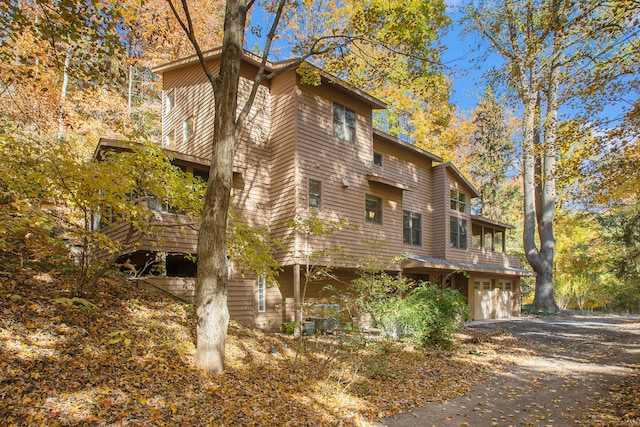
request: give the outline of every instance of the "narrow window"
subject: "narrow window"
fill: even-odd
[[[403,211],[403,243],[410,245],[421,246],[422,228],[422,218],[421,214],[408,211]]]
[[[455,217],[450,217],[450,246],[453,248],[467,250],[467,220]]]
[[[320,210],[321,208],[321,182],[313,179],[309,179],[309,190],[308,199],[309,207],[314,208]]]
[[[185,141],[191,137],[194,133],[194,120],[193,116],[191,116],[184,120],[183,125],[183,138]]]
[[[451,189],[450,196],[450,207],[452,210],[456,210],[460,212],[465,212],[466,206],[466,196],[462,193],[455,189]]]
[[[367,194],[365,201],[365,221],[369,223],[382,224],[382,199],[379,197]]]
[[[373,162],[375,166],[380,166],[380,168],[383,164],[383,158],[381,153],[374,152]]]
[[[266,312],[266,278],[261,276],[258,277],[257,290],[258,308],[258,312]]]
[[[172,89],[167,92],[165,92],[165,114],[169,114],[174,108],[175,102],[175,93],[174,89]]]
[[[335,137],[355,144],[356,117],[355,112],[339,104],[335,103],[333,105],[333,133]]]

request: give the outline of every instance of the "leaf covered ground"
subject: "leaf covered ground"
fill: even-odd
[[[354,335],[305,338],[303,348],[294,337],[260,331],[235,323],[230,325],[226,356],[227,370],[220,376],[206,376],[194,366],[194,316],[192,307],[167,297],[148,293],[123,280],[112,279],[103,281],[92,298],[72,300],[65,292],[73,286],[57,276],[23,272],[0,275],[0,425],[276,425],[368,425],[376,418],[392,415],[405,409],[467,393],[473,384],[485,378],[484,367],[496,364],[508,364],[512,358],[529,354],[519,341],[507,334],[468,332],[454,351],[420,350],[405,347],[398,343],[383,343]]]

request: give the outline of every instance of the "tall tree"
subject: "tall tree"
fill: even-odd
[[[470,27],[481,34],[504,61],[503,77],[522,108],[522,145],[524,205],[524,220],[523,243],[527,259],[537,274],[534,303],[536,307],[559,310],[553,296],[554,216],[556,201],[556,170],[559,153],[558,147],[559,114],[561,106],[580,99],[581,105],[600,105],[611,100],[610,94],[629,73],[627,51],[637,43],[637,27],[634,14],[627,11],[622,17],[613,13],[624,1],[528,0],[524,1],[502,0],[484,2],[477,6],[470,5]],[[580,108],[581,113],[590,114],[590,108]],[[600,79],[595,81],[590,80],[596,76]]]
[[[198,272],[196,282],[197,340],[196,360],[199,366],[208,372],[219,373],[224,369],[224,353],[229,316],[226,293],[226,248],[227,218],[232,180],[232,166],[237,138],[254,100],[259,85],[285,71],[297,68],[312,56],[322,64],[334,56],[353,47],[356,41],[368,40],[369,45],[373,45],[376,39],[363,32],[363,26],[354,26],[343,20],[340,1],[320,2],[311,1],[299,3],[282,0],[264,3],[266,13],[272,17],[269,30],[264,39],[261,62],[256,73],[250,93],[243,105],[238,106],[238,92],[244,40],[248,14],[255,0],[226,0],[224,31],[219,72],[215,75],[208,69],[195,30],[187,1],[176,2],[167,0],[176,18],[191,42],[214,92],[215,112],[211,166],[198,242]],[[295,57],[271,72],[266,65],[273,45],[277,38],[291,41],[287,49]],[[387,26],[391,32],[395,21],[384,22],[379,15],[383,11],[372,11],[365,19],[379,28]],[[398,53],[405,44],[402,40],[393,44],[378,38],[377,47]],[[417,36],[424,35],[429,29],[423,29]]]
[[[508,188],[507,184],[508,178],[507,174],[513,166],[515,151],[505,110],[504,100],[498,100],[493,91],[489,88],[475,110],[474,118],[475,130],[473,141],[475,162],[473,162],[471,169],[471,176],[474,181],[479,183],[481,195],[480,214],[489,218],[500,220],[504,218],[509,198],[507,197]]]

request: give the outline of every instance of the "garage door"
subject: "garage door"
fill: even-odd
[[[481,279],[474,282],[474,320],[488,319],[492,318],[493,302],[493,293],[490,279]]]
[[[498,318],[510,317],[513,315],[514,299],[514,294],[512,281],[508,280],[500,280],[498,288],[498,301],[496,309],[496,314]]]

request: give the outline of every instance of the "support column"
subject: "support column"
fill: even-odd
[[[295,310],[294,321],[300,325],[302,321],[301,310],[302,306],[301,302],[300,281],[300,264],[293,264],[293,282],[294,304]]]
[[[401,268],[397,274],[398,282],[402,281],[403,277],[403,269]],[[404,298],[406,295],[406,291],[403,289],[399,289],[399,294],[400,298]]]

